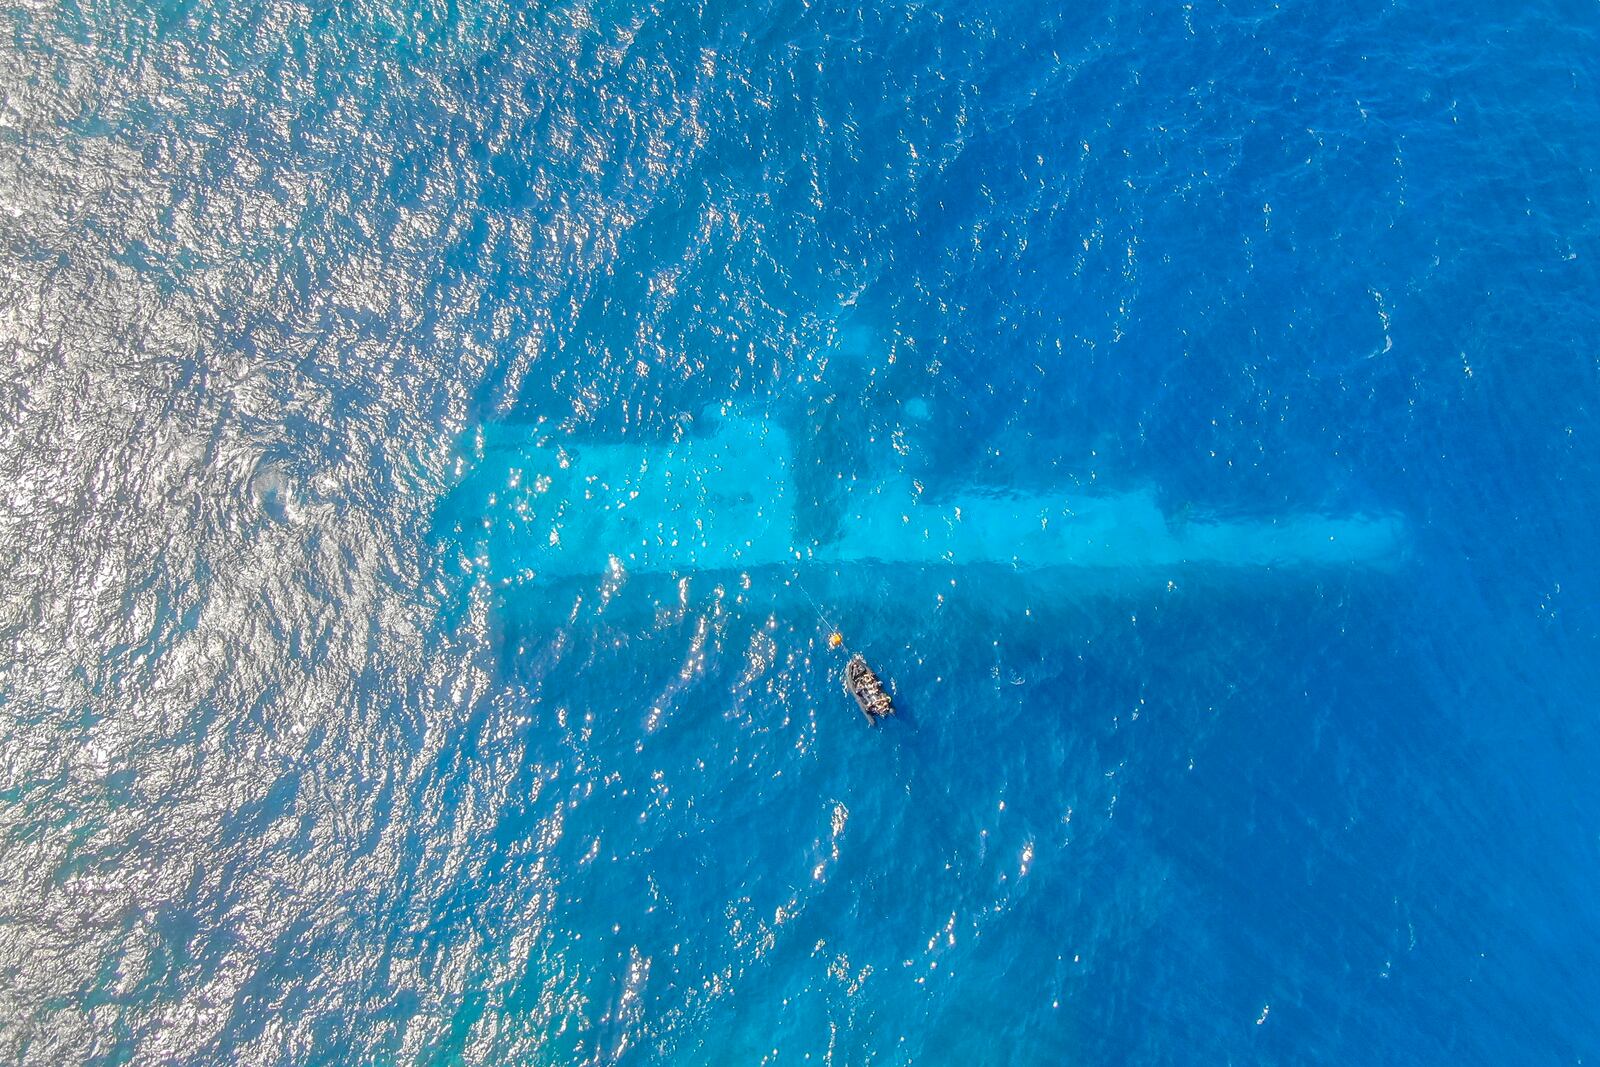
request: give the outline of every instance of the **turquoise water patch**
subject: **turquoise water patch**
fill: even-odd
[[[336,4],[15,6],[0,39],[0,1062],[6,1064],[1579,1063],[1600,1057],[1600,863],[1595,848],[1600,750],[1600,458],[1597,11],[1569,4],[834,5]],[[896,717],[869,730],[839,678],[846,652],[864,654],[894,695]]]

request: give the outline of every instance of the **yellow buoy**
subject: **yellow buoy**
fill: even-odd
[[[841,632],[835,632],[830,635],[828,641],[830,649],[835,649],[840,648],[843,644],[843,637]]]

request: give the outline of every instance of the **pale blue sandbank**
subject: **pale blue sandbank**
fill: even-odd
[[[1146,485],[1115,491],[1004,492],[928,484],[901,474],[850,481],[833,501],[809,499],[796,488],[792,439],[781,425],[753,417],[723,417],[704,433],[685,431],[674,440],[657,442],[578,442],[540,426],[490,423],[466,435],[455,463],[459,481],[441,504],[435,529],[460,547],[467,566],[498,585],[617,573],[648,574],[738,571],[783,565],[903,564],[927,568],[1001,565],[1019,570],[1156,571],[1197,567],[1295,570],[1339,567],[1390,568],[1404,556],[1404,523],[1394,514],[1331,515],[1307,511],[1245,517],[1207,516],[1188,506],[1179,515],[1163,511],[1157,487]],[[806,525],[831,531],[822,539],[802,537],[800,518],[808,509],[832,509],[823,521]]]

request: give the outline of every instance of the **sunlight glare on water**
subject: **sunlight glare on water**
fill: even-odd
[[[906,5],[359,3],[15,4],[0,40],[0,876],[0,1062],[24,1064],[1065,1063],[1580,1063],[1598,1057],[1600,576],[1590,543],[1600,524],[1597,190],[1600,11],[1574,4]],[[840,684],[845,652],[867,656],[899,710],[870,728]]]

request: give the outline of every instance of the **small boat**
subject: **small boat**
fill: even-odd
[[[855,699],[870,725],[894,713],[892,700],[883,683],[860,654],[853,654],[844,668],[844,687]]]

